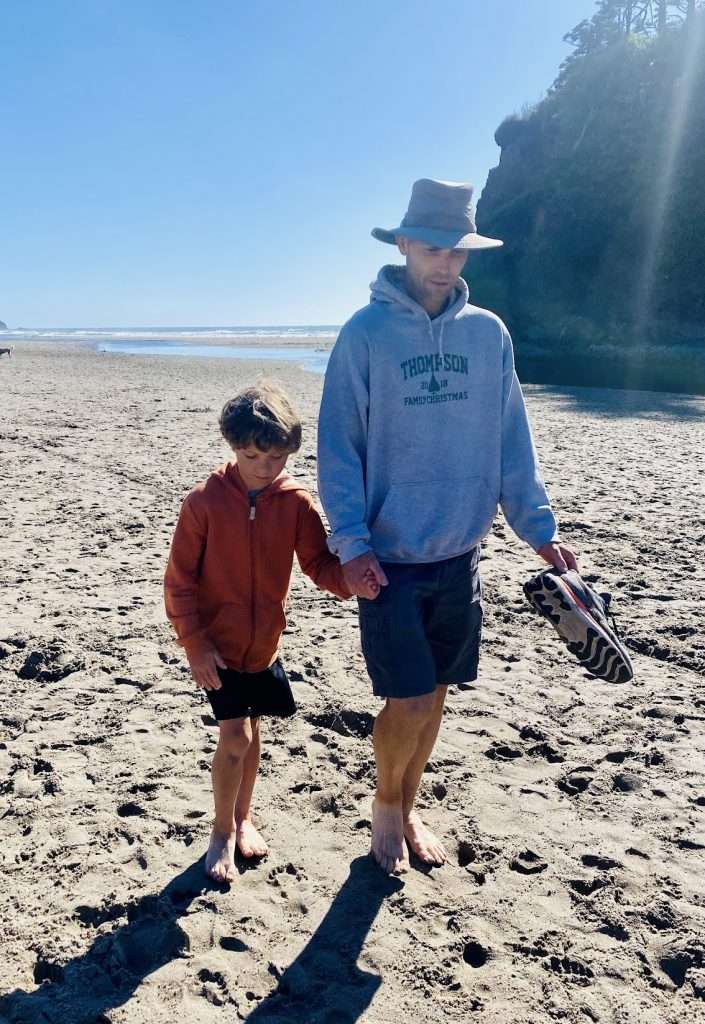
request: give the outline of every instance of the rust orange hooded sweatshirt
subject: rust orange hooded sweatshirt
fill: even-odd
[[[186,496],[177,522],[164,581],[166,613],[188,655],[193,655],[215,647],[229,668],[253,673],[267,668],[275,658],[282,631],[286,624],[285,609],[295,551],[303,571],[320,587],[344,598],[351,596],[344,583],[340,563],[327,549],[325,529],[308,491],[284,472],[251,501],[235,462],[220,467]]]

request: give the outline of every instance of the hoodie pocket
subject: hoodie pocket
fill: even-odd
[[[491,492],[483,477],[473,476],[463,478],[392,484],[371,529],[373,547],[378,556],[393,561],[415,561],[424,562],[440,560],[456,555],[479,543],[491,526],[497,507],[497,499]]]
[[[251,610],[250,605],[229,603],[220,607],[208,626],[206,632],[210,640],[220,654],[227,662],[237,665],[241,663],[244,654],[251,642],[252,630]]]

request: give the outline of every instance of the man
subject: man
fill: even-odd
[[[480,542],[490,529],[498,503],[515,532],[559,571],[576,565],[573,552],[558,541],[556,524],[539,470],[507,330],[496,315],[468,304],[468,288],[460,276],[469,251],[503,244],[476,232],[469,185],[423,179],[414,184],[409,208],[400,226],[390,231],[377,228],[371,234],[380,241],[398,245],[406,266],[384,266],[372,288],[371,302],[344,325],[332,353],[326,375],[319,424],[319,477],[321,498],[331,526],[330,548],[339,556],[348,588],[361,599],[372,581],[380,585],[377,598],[359,601],[361,643],[375,694],[386,699],[373,730],[377,776],[372,825],[372,853],[385,872],[398,873],[408,868],[407,845],[424,863],[440,865],[447,859],[442,842],[424,825],[414,807],[417,788],[437,737],[448,685],[476,679],[482,616],[478,570]]]

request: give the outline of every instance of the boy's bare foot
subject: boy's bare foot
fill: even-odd
[[[205,865],[207,875],[217,882],[234,882],[237,877],[237,871],[235,867],[234,859],[236,844],[236,833],[222,834],[213,830],[207,852]]]
[[[267,855],[268,851],[268,846],[257,829],[249,818],[245,818],[236,824],[236,837],[237,847],[244,858],[263,857]]]
[[[404,823],[404,835],[411,849],[420,860],[427,864],[439,866],[445,863],[447,859],[447,853],[442,843],[430,829],[424,825],[416,811],[412,810]]]
[[[372,806],[372,828],[371,851],[374,858],[383,870],[389,874],[400,874],[406,872],[409,866],[408,857],[404,841],[402,810],[398,805],[385,804],[375,799]]]

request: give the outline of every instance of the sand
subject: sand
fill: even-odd
[[[415,868],[402,880],[385,878],[367,857],[373,769],[369,731],[376,711],[359,650],[356,606],[320,594],[296,571],[283,654],[301,710],[294,721],[268,724],[255,814],[272,849],[264,863],[240,865],[239,881],[229,889],[207,883],[202,870],[211,812],[208,768],[217,733],[207,702],[193,684],[162,613],[161,579],[175,516],[184,493],[226,455],[215,424],[223,400],[257,375],[254,362],[99,354],[84,346],[18,343],[13,360],[0,361],[0,567],[4,597],[0,625],[0,861],[2,865],[0,1021],[62,1024],[269,1021],[333,1024],[408,1022],[681,1024],[705,1017],[705,659],[703,593],[705,398],[528,386],[527,396],[545,473],[564,532],[579,550],[584,573],[610,592],[636,662],[636,681],[617,688],[590,678],[567,657],[551,628],[531,614],[520,585],[539,564],[499,518],[484,548],[485,637],[479,682],[452,693],[438,746],[421,785],[422,814],[445,837],[451,860],[442,870]],[[315,420],[322,379],[285,362],[266,367],[291,390],[304,414],[305,442],[291,469],[315,489]]]

